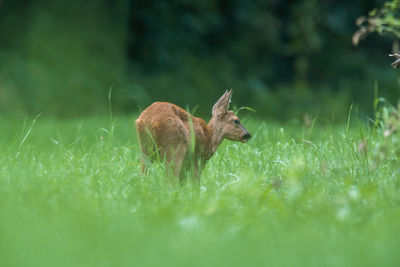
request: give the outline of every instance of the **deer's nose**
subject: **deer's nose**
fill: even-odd
[[[251,138],[251,134],[248,132],[242,137],[244,141],[245,140],[249,140]]]

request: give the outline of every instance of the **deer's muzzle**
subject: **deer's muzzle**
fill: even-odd
[[[251,134],[248,132],[242,136],[242,142],[246,142],[251,138]]]

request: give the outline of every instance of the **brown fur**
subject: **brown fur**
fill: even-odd
[[[221,142],[225,138],[236,141],[246,142],[250,136],[248,132],[240,122],[238,123],[238,118],[232,111],[228,111],[228,107],[232,91],[226,92],[214,106],[211,121],[207,124],[203,119],[195,117],[191,115],[177,105],[165,102],[156,102],[151,105],[142,112],[136,122],[136,128],[139,140],[141,151],[141,157],[142,173],[146,172],[147,162],[158,158],[166,161],[167,165],[173,169],[175,177],[183,174],[182,169],[189,170],[193,166],[194,176],[198,178],[205,164],[212,156]],[[193,134],[195,138],[193,151],[191,151],[191,140]]]

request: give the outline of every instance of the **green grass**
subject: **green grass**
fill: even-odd
[[[400,262],[400,234],[398,230],[400,223],[400,138],[394,134],[384,139],[382,131],[353,121],[348,125],[315,125],[309,130],[297,121],[281,125],[249,119],[243,121],[253,135],[248,145],[224,141],[202,174],[200,188],[189,181],[180,187],[165,177],[161,165],[154,164],[146,178],[140,174],[138,145],[133,123],[136,116],[117,118],[111,126],[109,118],[92,118],[69,120],[57,120],[41,116],[32,127],[32,119],[23,120],[6,117],[0,119],[0,266],[281,266],[398,266]],[[359,146],[365,139],[367,150]]]

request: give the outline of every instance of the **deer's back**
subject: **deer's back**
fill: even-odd
[[[195,151],[198,156],[204,157],[207,159],[212,155],[211,150],[211,137],[206,122],[200,118],[194,117],[177,105],[165,102],[155,102],[143,111],[136,121],[136,125],[139,136],[142,135],[142,142],[156,142],[157,146],[161,148],[174,147],[175,145],[184,143],[188,145],[190,144],[191,132],[191,127],[193,128],[196,146]],[[152,136],[153,140],[148,138],[149,132]]]
[[[145,131],[151,133],[158,145],[170,144],[171,145],[178,143],[187,142],[189,138],[189,114],[184,110],[178,106],[167,102],[155,102],[143,111],[136,122],[139,131]]]

